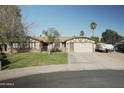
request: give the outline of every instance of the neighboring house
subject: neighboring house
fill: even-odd
[[[96,43],[89,38],[87,37],[59,37],[58,40],[60,41],[53,43],[51,43],[49,47],[50,47],[52,51],[52,49],[58,50],[64,52],[93,52],[93,47],[95,44]],[[32,52],[40,52],[47,51],[48,47],[48,41],[47,37],[43,36],[38,37],[34,37],[28,36],[28,41],[24,43],[25,42],[21,43],[13,43],[12,50],[12,52],[16,53],[17,52],[25,52],[23,51]],[[0,50],[4,52],[10,52],[11,50],[9,45],[7,44],[0,44]]]

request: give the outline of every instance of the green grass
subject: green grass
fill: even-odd
[[[7,69],[19,68],[33,66],[49,65],[54,64],[66,64],[67,62],[67,54],[65,53],[53,53],[50,55],[49,55],[46,53],[17,53],[15,54],[10,54],[12,55],[8,54],[7,53],[7,57],[10,62],[8,65],[5,66],[9,67]]]

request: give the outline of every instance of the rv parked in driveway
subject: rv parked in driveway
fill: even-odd
[[[99,43],[97,44],[96,45],[96,50],[95,48],[96,51],[105,52],[110,52],[114,51],[114,46],[111,44]]]

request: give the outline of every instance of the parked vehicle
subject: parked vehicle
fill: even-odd
[[[115,47],[115,51],[121,52],[124,53],[124,43],[118,43],[120,44],[116,44]]]
[[[96,45],[95,51],[96,50],[97,51],[106,52],[110,52],[114,51],[114,46],[111,44],[99,43],[97,44]]]

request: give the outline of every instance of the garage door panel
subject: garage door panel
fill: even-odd
[[[92,43],[74,43],[74,52],[92,52]]]

